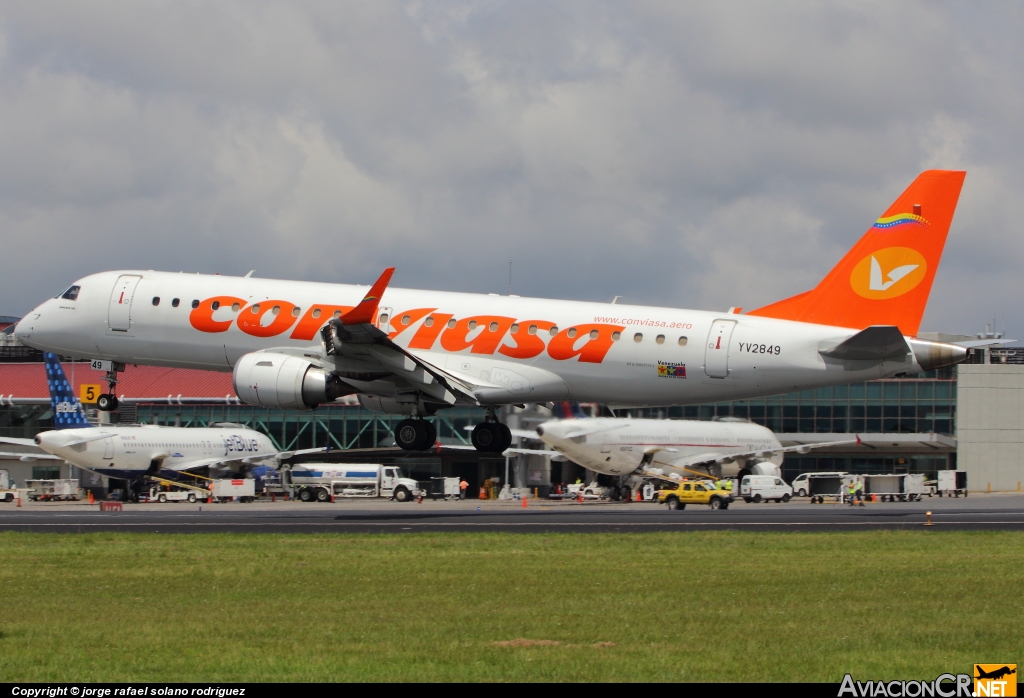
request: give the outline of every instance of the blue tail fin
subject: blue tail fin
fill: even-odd
[[[74,394],[72,387],[67,379],[58,357],[54,353],[44,352],[44,363],[47,375],[47,381],[50,394],[55,430],[90,427],[91,425],[86,418],[80,402]]]

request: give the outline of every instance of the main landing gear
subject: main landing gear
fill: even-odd
[[[404,419],[398,423],[394,431],[395,440],[397,445],[405,451],[425,451],[435,444],[437,437],[436,427],[430,422],[423,419]]]
[[[472,444],[477,451],[487,453],[501,453],[511,446],[512,436],[509,427],[497,421],[493,408],[488,408],[486,421],[477,425],[473,430],[471,437]]]

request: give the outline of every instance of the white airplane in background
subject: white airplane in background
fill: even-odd
[[[244,402],[275,408],[309,409],[352,393],[368,408],[411,416],[395,428],[396,444],[407,450],[424,450],[436,442],[436,428],[423,418],[453,404],[484,406],[488,416],[472,432],[473,445],[481,452],[502,452],[512,443],[509,429],[496,421],[494,406],[567,400],[623,405],[676,405],[746,398],[921,372],[958,363],[967,356],[965,347],[916,338],[965,175],[961,170],[922,172],[815,289],[745,314],[390,288],[391,268],[370,288],[348,285],[147,271],[113,271],[86,276],[18,322],[15,334],[26,345],[66,355],[92,359],[110,386],[97,405],[103,409],[115,409],[117,373],[128,363],[233,371],[235,391]]]
[[[788,452],[805,453],[814,448],[860,443],[856,436],[852,440],[784,447],[770,429],[738,418],[727,418],[711,421],[610,418],[550,420],[537,427],[537,434],[543,442],[572,461],[597,473],[619,477],[623,487],[635,489],[647,478],[677,480],[703,473],[719,478],[740,478],[750,474],[780,476],[784,454]]]
[[[137,425],[132,426],[110,425],[94,426],[89,423],[56,356],[45,352],[44,359],[54,418],[55,429],[37,434],[33,440],[0,437],[0,442],[37,446],[49,455],[24,454],[24,458],[62,459],[85,470],[113,478],[133,480],[145,475],[158,475],[174,480],[177,472],[208,468],[243,472],[258,465],[279,466],[282,459],[298,454],[320,452],[322,448],[280,453],[266,435],[240,425],[201,428]]]

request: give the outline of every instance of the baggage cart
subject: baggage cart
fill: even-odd
[[[968,496],[967,481],[967,472],[958,470],[943,470],[937,472],[937,481],[936,488],[938,496],[942,497],[944,495],[953,497]]]
[[[78,501],[79,480],[75,479],[59,479],[57,480],[27,480],[26,485],[29,499],[33,501]]]

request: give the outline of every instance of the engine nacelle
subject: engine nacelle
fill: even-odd
[[[909,343],[918,364],[925,371],[952,366],[962,362],[967,358],[968,353],[967,349],[958,345],[927,340],[911,339]]]
[[[437,411],[438,405],[433,403],[425,402],[420,398],[402,400],[392,397],[384,397],[361,394],[356,397],[364,408],[374,411],[392,414],[410,415],[417,414],[421,416],[432,415]]]
[[[745,475],[768,475],[776,477],[781,477],[781,467],[777,464],[769,460],[770,461],[762,461],[755,463],[749,464],[737,472],[736,478],[741,480]]]
[[[279,353],[255,352],[241,357],[234,367],[233,376],[234,389],[240,400],[246,403],[268,407],[301,410],[313,409],[318,405],[331,402],[342,396],[356,392],[354,388],[346,384],[335,375],[315,366],[309,361],[299,357]]]

